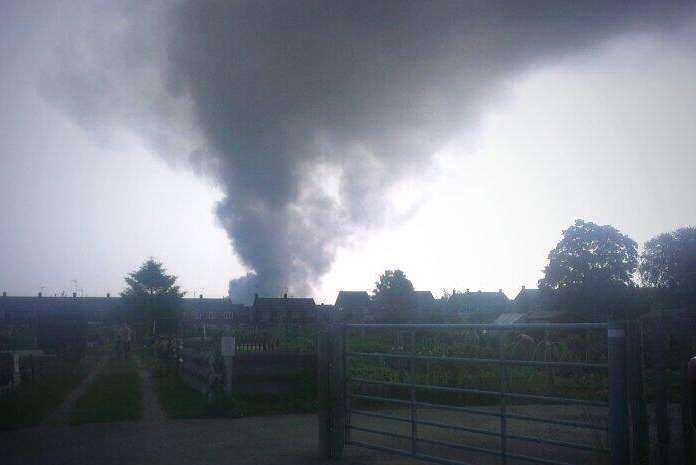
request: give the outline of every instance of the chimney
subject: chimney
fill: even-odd
[[[199,294],[199,299],[203,299],[203,294]]]
[[[6,291],[3,291],[2,296],[2,297],[6,297],[7,295]]]
[[[41,298],[42,296],[42,292],[38,292],[38,297]]]
[[[111,297],[109,292],[108,294],[107,292],[106,297],[109,298]]]
[[[522,285],[521,290],[525,290],[525,285]]]
[[[284,292],[283,297],[283,298],[287,300],[288,297],[286,292],[285,294]]]
[[[72,295],[73,298],[76,298],[77,297],[77,293],[75,292],[73,292]]]

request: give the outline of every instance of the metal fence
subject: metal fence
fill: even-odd
[[[629,392],[633,430],[631,436],[643,461],[661,465],[680,464],[696,464],[696,416],[693,385],[690,388],[687,374],[688,362],[696,353],[696,315],[690,309],[672,309],[652,312],[639,318],[629,326]],[[654,421],[649,421],[647,409],[654,405]]]
[[[348,324],[332,328],[319,339],[318,353],[320,445],[323,457],[339,456],[344,446],[356,446],[448,465],[535,463],[554,465],[573,463],[629,463],[625,359],[625,332],[623,324],[576,323],[572,324]],[[465,355],[466,349],[475,349],[478,353]],[[460,415],[468,421],[450,420]],[[576,345],[574,352],[567,348]]]

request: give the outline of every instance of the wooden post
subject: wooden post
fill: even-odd
[[[508,434],[507,429],[507,398],[506,394],[508,386],[507,373],[507,368],[504,362],[505,354],[505,345],[506,333],[499,331],[499,349],[498,353],[500,374],[499,373],[500,381],[500,406],[500,435],[501,441],[500,445],[501,453],[501,465],[505,465],[508,463],[507,438]]]
[[[228,395],[232,393],[232,384],[234,365],[234,358],[236,354],[236,340],[234,336],[223,336],[221,339],[221,357],[222,355],[225,371],[224,393]]]
[[[648,421],[643,390],[642,365],[642,350],[640,340],[640,327],[637,321],[629,321],[627,328],[627,367],[630,415],[632,428],[631,435],[631,465],[646,465],[649,461],[649,442]]]
[[[642,334],[642,326],[637,323],[634,343],[637,349],[636,354],[636,372],[637,396],[637,415],[638,429],[637,434],[639,463],[642,465],[648,465],[650,461],[650,449],[649,420],[644,392],[644,379],[643,375],[644,357],[644,350]]]
[[[609,411],[610,417],[609,432],[611,459],[611,465],[626,465],[630,463],[629,444],[628,417],[627,383],[626,374],[626,337],[625,324],[621,322],[610,322],[607,330],[608,342],[609,384]]]
[[[409,362],[410,398],[410,409],[411,431],[411,450],[412,454],[417,454],[417,409],[416,404],[417,400],[416,393],[416,366],[415,362],[416,350],[416,345],[415,330],[410,333],[410,355]]]
[[[346,412],[345,407],[345,373],[344,332],[341,324],[332,324],[330,333],[331,337],[331,367],[333,371],[331,379],[332,393],[332,402],[334,421],[332,435],[332,444],[333,458],[340,458],[344,447],[346,422],[345,417]]]
[[[320,455],[322,459],[337,459],[341,457],[345,435],[345,400],[344,396],[345,388],[343,352],[343,333],[338,325],[334,325],[321,332],[318,337],[317,346],[317,383],[319,407],[318,421],[319,425],[319,443]]]
[[[679,355],[680,393],[681,414],[683,435],[684,457],[684,463],[687,465],[694,465],[694,440],[691,413],[692,412],[691,401],[688,379],[688,363],[692,355],[690,352],[687,335],[682,332],[678,336]],[[675,331],[681,330],[681,327],[677,328],[675,324]]]
[[[657,323],[656,327],[655,344],[655,350],[656,406],[656,420],[658,443],[658,454],[661,465],[669,465],[669,449],[670,437],[669,430],[670,426],[669,415],[669,392],[666,374],[666,348],[668,344],[664,318],[660,318]]]
[[[351,412],[352,406],[351,389],[349,377],[349,368],[350,366],[347,357],[349,331],[346,325],[342,325],[342,345],[343,381],[344,388],[342,392],[344,396],[344,428],[345,428],[344,435],[344,445],[348,444],[350,440]],[[338,324],[335,321],[334,324]]]
[[[317,397],[319,406],[318,419],[319,447],[320,457],[323,459],[329,459],[331,455],[329,436],[330,423],[329,412],[330,414],[329,401],[329,337],[327,332],[323,331],[318,334],[316,347],[317,353]]]

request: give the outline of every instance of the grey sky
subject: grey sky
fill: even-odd
[[[164,9],[155,1],[147,6],[74,7],[70,18],[58,20],[59,8],[17,4],[2,20],[0,96],[5,103],[0,119],[0,211],[0,286],[15,294],[67,289],[74,278],[90,293],[117,292],[123,275],[150,254],[164,261],[188,289],[207,288],[209,293],[224,294],[227,280],[245,273],[215,220],[214,201],[224,199],[216,210],[244,265],[260,274],[248,283],[261,292],[316,291],[321,300],[330,300],[337,288],[368,288],[384,267],[403,267],[419,288],[504,288],[509,292],[520,284],[534,285],[547,253],[564,227],[577,217],[613,224],[641,242],[658,232],[694,222],[694,136],[696,63],[687,50],[694,37],[693,9],[672,4],[635,4],[631,8],[585,3],[564,10],[480,7],[464,11],[452,4],[415,3],[401,8],[297,8],[222,10],[213,3]]]

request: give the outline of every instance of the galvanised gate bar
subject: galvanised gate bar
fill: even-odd
[[[319,341],[320,443],[323,457],[338,457],[344,446],[354,446],[402,455],[434,463],[467,465],[533,463],[560,465],[587,463],[628,464],[628,435],[625,360],[625,333],[623,324],[572,323],[566,324],[351,324],[333,326]],[[479,350],[479,356],[460,356],[455,349],[462,345]],[[569,352],[568,345],[583,346],[584,354]],[[521,392],[515,389],[516,377],[527,387]],[[578,395],[568,395],[584,389],[591,391]],[[458,415],[464,416],[466,421],[451,420]],[[482,379],[484,386],[474,385]],[[560,389],[567,394],[554,393]]]

